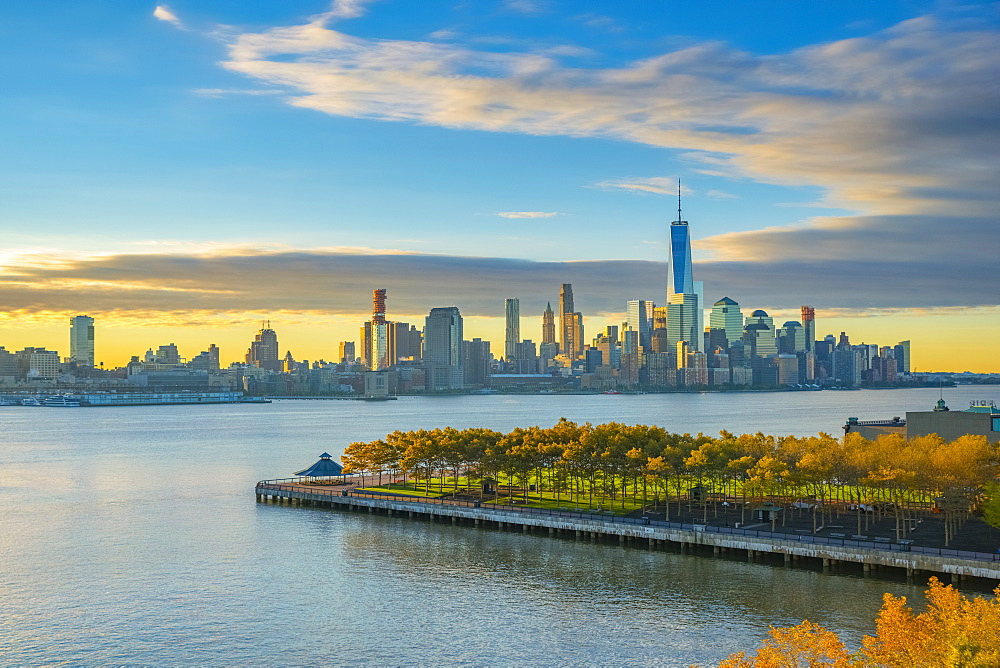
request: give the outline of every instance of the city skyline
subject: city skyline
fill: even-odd
[[[1000,32],[992,9],[929,3],[762,3],[746,9],[708,3],[664,13],[600,3],[504,2],[452,5],[307,0],[254,5],[184,1],[162,5],[46,7],[37,3],[0,9],[10,39],[3,118],[6,236],[0,281],[0,321],[7,350],[40,345],[66,353],[65,319],[87,312],[101,324],[96,358],[116,366],[143,349],[174,341],[192,354],[215,342],[229,361],[240,360],[256,321],[272,319],[285,347],[300,358],[335,357],[337,341],[356,339],[374,285],[390,290],[393,319],[419,324],[431,307],[459,306],[468,334],[503,348],[506,298],[520,299],[520,330],[540,342],[541,313],[564,282],[575,287],[575,309],[587,316],[586,343],[603,323],[621,323],[628,299],[661,301],[676,178],[683,178],[695,275],[705,283],[702,311],[724,295],[782,321],[797,320],[800,304],[813,304],[819,315],[816,336],[848,330],[856,341],[913,340],[915,369],[996,372],[1000,353],[978,344],[996,330],[1000,310],[981,280],[995,271],[995,105]]]

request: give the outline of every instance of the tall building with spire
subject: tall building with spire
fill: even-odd
[[[542,344],[551,344],[556,343],[555,324],[555,317],[549,301],[542,317]]]
[[[681,185],[678,179],[678,201],[677,220],[671,222],[669,229],[670,243],[670,250],[667,287],[668,329],[688,342],[688,348],[692,351],[700,351],[703,347],[704,318],[703,311],[703,284],[694,280],[689,225],[682,217],[681,200]],[[675,321],[673,325],[669,322],[672,314]]]

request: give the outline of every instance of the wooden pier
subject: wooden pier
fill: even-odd
[[[954,585],[968,577],[1000,582],[1000,556],[895,544],[865,544],[860,541],[835,541],[819,537],[769,533],[744,529],[675,523],[559,510],[546,510],[358,491],[352,488],[281,481],[260,481],[255,490],[257,501],[297,505],[318,506],[498,529],[593,541],[615,541],[623,545],[719,556],[739,556],[748,560],[820,568],[827,570],[851,569],[875,576],[886,569],[911,577],[948,576]]]

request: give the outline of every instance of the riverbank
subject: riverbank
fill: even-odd
[[[934,574],[947,577],[954,585],[972,577],[984,581],[975,584],[994,586],[1000,579],[1000,555],[869,541],[789,535],[746,529],[666,522],[647,519],[546,510],[358,491],[349,485],[323,485],[294,481],[273,480],[257,482],[255,493],[258,502],[286,503],[292,505],[310,505],[391,515],[402,513],[408,518],[445,519],[451,523],[501,529],[516,528],[525,533],[544,532],[548,535],[590,540],[616,540],[623,545],[633,545],[650,549],[675,549],[683,553],[721,555],[736,552],[753,562],[765,555],[780,559],[785,566],[801,565],[835,571],[851,564],[863,574],[875,576],[883,569],[891,569],[910,578]]]

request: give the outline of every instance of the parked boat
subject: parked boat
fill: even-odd
[[[49,407],[80,407],[80,401],[72,396],[66,395],[54,395],[46,398],[44,401],[44,406]]]
[[[0,397],[0,406],[14,406],[21,405],[21,403],[18,399],[14,398],[6,397]]]
[[[39,399],[32,397],[24,398],[20,402],[22,406],[42,406],[42,403],[37,400]]]

